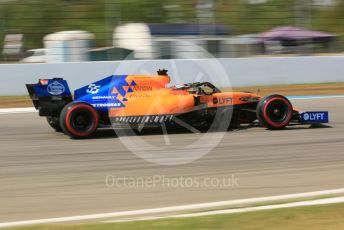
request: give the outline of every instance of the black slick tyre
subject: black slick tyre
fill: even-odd
[[[57,132],[63,132],[59,122],[59,118],[57,117],[46,117],[48,124]]]
[[[257,117],[261,125],[269,129],[282,129],[287,126],[290,122],[293,116],[293,109],[292,105],[289,100],[285,97],[277,94],[272,94],[274,95],[269,95],[261,99],[258,103],[256,113],[257,113]]]
[[[98,127],[99,123],[99,115],[95,108],[89,104],[84,102],[71,102],[64,107],[61,113],[60,118],[60,125],[64,133],[68,135],[72,138],[78,139],[85,138],[92,136],[96,131]]]

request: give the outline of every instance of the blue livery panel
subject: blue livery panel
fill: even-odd
[[[46,80],[39,80],[41,81],[45,81],[44,84],[34,84],[33,86],[35,94],[38,97],[42,97],[61,96],[67,96],[71,95],[71,93],[67,83],[66,80],[58,79],[48,79]]]
[[[304,112],[300,114],[300,122],[305,124],[320,123],[328,123],[329,121],[329,116],[327,111],[314,111],[310,112]]]
[[[86,102],[90,104],[100,111],[107,112],[109,108],[116,108],[125,107],[124,103],[126,100],[125,95],[129,92],[124,88],[131,89],[124,86],[129,86],[137,83],[133,82],[129,83],[126,81],[127,75],[112,75],[101,80],[94,82],[79,89],[75,90],[75,101],[81,101]]]

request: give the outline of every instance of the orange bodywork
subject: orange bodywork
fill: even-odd
[[[125,107],[110,109],[109,114],[110,117],[123,116],[133,116],[156,115],[181,114],[193,111],[198,109],[197,105],[194,104],[197,100],[202,107],[211,108],[245,104],[253,101],[257,101],[261,98],[254,93],[236,92],[215,92],[208,95],[206,94],[193,93],[185,89],[179,89],[175,87],[166,87],[170,82],[170,77],[166,75],[127,75],[127,82],[135,81],[135,86],[131,86],[131,91],[126,94],[126,101],[123,102]],[[117,93],[115,87],[111,93]]]

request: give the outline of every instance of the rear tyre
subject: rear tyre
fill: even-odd
[[[85,138],[89,137],[94,134],[98,127],[99,123],[99,115],[95,108],[88,104],[83,102],[73,102],[66,105],[62,111],[60,117],[60,125],[64,133],[68,135],[72,138],[78,139]]]
[[[271,95],[267,96],[260,100],[257,106],[257,117],[260,123],[265,127],[269,129],[281,129],[287,126],[290,122],[292,118],[293,114],[293,109],[292,105],[288,99],[284,96],[275,94],[276,95]]]
[[[57,117],[48,117],[46,118],[49,125],[57,132],[62,132],[62,129],[59,122],[59,118]]]

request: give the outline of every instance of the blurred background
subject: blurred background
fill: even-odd
[[[132,59],[204,58],[204,50],[216,58],[230,58],[256,56],[269,56],[332,55],[343,55],[344,47],[344,0],[182,0],[43,0],[0,0],[0,42],[1,52],[0,63],[20,62],[25,63],[46,62],[50,63],[63,62],[98,61]]]

